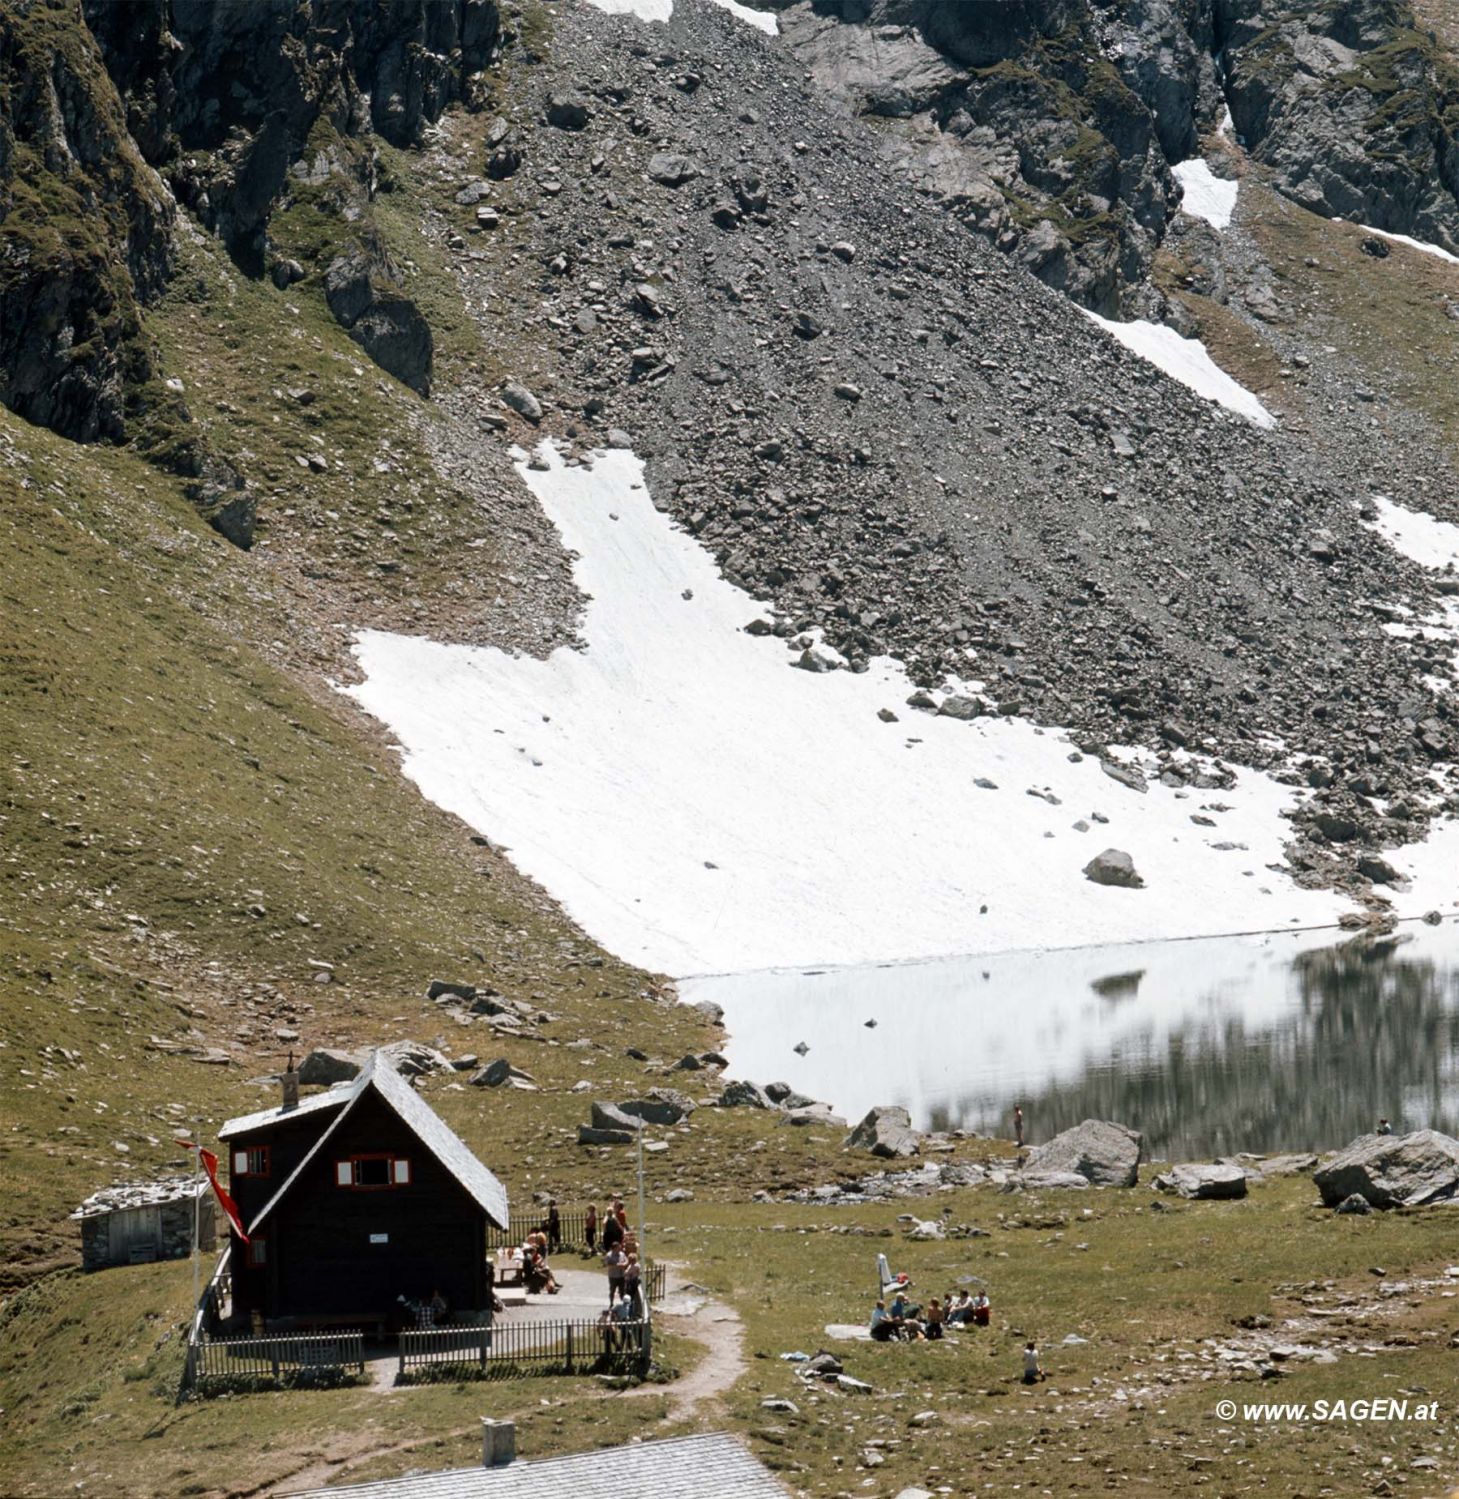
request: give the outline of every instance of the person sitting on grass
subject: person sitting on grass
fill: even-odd
[[[930,1300],[923,1322],[924,1336],[929,1340],[940,1340],[944,1334],[944,1309],[938,1298],[934,1297]]]
[[[980,1290],[973,1299],[971,1309],[971,1321],[973,1325],[986,1327],[990,1324],[991,1306],[990,1301],[985,1291]]]
[[[883,1300],[877,1300],[871,1316],[869,1326],[870,1335],[874,1341],[887,1342],[894,1340],[898,1335],[898,1324],[888,1311]]]
[[[972,1310],[972,1301],[968,1292],[964,1290],[957,1294],[955,1302],[950,1293],[946,1304],[949,1308],[946,1319],[949,1325],[963,1325],[971,1322]]]
[[[1045,1379],[1047,1375],[1040,1364],[1038,1351],[1035,1342],[1031,1340],[1025,1345],[1023,1352],[1023,1365],[1022,1384],[1033,1385]]]

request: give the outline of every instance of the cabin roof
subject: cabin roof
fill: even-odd
[[[71,1219],[77,1220],[140,1207],[157,1206],[204,1197],[210,1188],[204,1177],[174,1177],[152,1182],[114,1185],[94,1193],[70,1214]]]
[[[338,1107],[347,1103],[354,1081],[302,1098],[296,1106],[289,1108],[277,1106],[226,1121],[218,1133],[219,1140],[226,1140],[263,1129],[323,1110]]]
[[[248,1226],[250,1234],[260,1227],[322,1151],[331,1137],[364,1097],[372,1093],[380,1097],[499,1228],[508,1227],[508,1205],[505,1187],[415,1091],[379,1051],[373,1049],[356,1079],[346,1088],[336,1090],[343,1105],[290,1176],[281,1185]]]
[[[301,1493],[294,1499],[539,1499],[548,1494],[572,1495],[574,1499],[731,1499],[786,1499],[787,1490],[737,1439],[726,1433],[708,1433],[597,1449],[560,1457],[438,1472]]]

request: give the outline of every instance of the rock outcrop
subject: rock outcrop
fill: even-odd
[[[1372,1207],[1416,1206],[1449,1200],[1459,1194],[1459,1141],[1432,1129],[1401,1135],[1365,1135],[1321,1165],[1312,1177],[1326,1205],[1336,1207],[1351,1195],[1359,1195]]]
[[[1246,1197],[1248,1188],[1248,1175],[1241,1167],[1231,1164],[1179,1164],[1153,1178],[1152,1187],[1159,1191],[1194,1200],[1217,1199],[1236,1199]]]
[[[1128,1187],[1136,1185],[1143,1150],[1141,1134],[1115,1122],[1088,1119],[1056,1136],[1046,1144],[1033,1148],[1024,1164],[1024,1176],[1032,1177],[1056,1173],[1072,1173],[1094,1185]]]
[[[921,1134],[912,1127],[908,1110],[897,1106],[879,1106],[871,1109],[848,1135],[844,1143],[846,1148],[865,1150],[878,1157],[890,1159],[909,1157],[917,1154],[921,1146]]]
[[[379,366],[424,397],[430,395],[433,355],[432,331],[413,301],[403,293],[403,278],[378,242],[355,241],[331,262],[323,278],[326,300],[337,321]]]
[[[1221,37],[1228,62],[1226,90],[1235,128],[1249,153],[1272,169],[1279,189],[1303,206],[1327,217],[1342,217],[1438,243],[1459,254],[1459,115],[1452,105],[1459,87],[1459,65],[1418,22],[1411,7],[1386,0],[1357,0],[1331,7],[1296,0],[1260,5],[1248,0],[1222,9]]]
[[[297,1070],[301,1084],[327,1086],[351,1080],[359,1074],[362,1063],[357,1054],[334,1048],[315,1048],[300,1062]]]
[[[300,4],[194,5],[182,0],[141,0],[121,7],[106,0],[84,0],[83,11],[126,109],[127,127],[148,161],[248,269],[262,270],[266,257],[268,221],[296,166],[319,176],[342,170],[368,189],[374,170],[370,133],[398,146],[418,145],[423,130],[455,99],[479,100],[480,76],[500,40],[497,0],[409,0],[387,6],[358,6],[335,0],[307,0]],[[338,142],[361,140],[362,150]]]
[[[141,306],[160,293],[171,271],[173,199],[129,138],[125,113],[110,83],[95,39],[64,10],[36,6],[23,15],[11,7],[0,19],[0,52],[7,77],[0,103],[0,401],[26,419],[77,440],[122,439],[130,391],[146,386],[156,375],[156,354],[142,327]]]
[[[1273,169],[1277,186],[1305,207],[1429,239],[1454,249],[1459,243],[1459,126],[1449,106],[1459,71],[1405,4],[1363,0],[1333,8],[1299,0],[1259,6],[1254,0],[1138,0],[1116,7],[1080,0],[974,5],[962,0],[837,0],[782,9],[784,35],[817,82],[861,115],[877,118],[893,156],[910,180],[1045,281],[1093,309],[1137,311],[1155,300],[1144,280],[1182,194],[1167,166],[1197,155],[1200,137],[1215,130],[1228,106],[1246,148]]]

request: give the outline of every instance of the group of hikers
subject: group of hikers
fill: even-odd
[[[925,1307],[909,1299],[909,1283],[894,1282],[884,1288],[884,1296],[877,1300],[870,1317],[869,1328],[871,1336],[876,1341],[940,1340],[949,1326],[989,1326],[991,1314],[991,1303],[985,1291],[953,1293],[949,1291],[944,1298],[932,1297]],[[888,1304],[887,1293],[894,1293]]]
[[[624,1322],[641,1320],[644,1313],[642,1274],[637,1233],[629,1226],[622,1198],[615,1196],[606,1204],[600,1218],[597,1203],[589,1203],[584,1216],[583,1235],[588,1257],[600,1255],[608,1280],[608,1310],[603,1314]],[[526,1235],[521,1248],[524,1284],[530,1294],[556,1294],[561,1289],[552,1271],[548,1257],[562,1247],[561,1217],[556,1201],[550,1200],[540,1228]]]

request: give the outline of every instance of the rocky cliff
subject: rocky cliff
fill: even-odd
[[[1197,153],[1199,139],[1218,130],[1229,107],[1236,130],[1256,158],[1272,167],[1275,184],[1309,209],[1448,244],[1459,243],[1459,89],[1453,64],[1403,0],[1354,0],[1341,4],[1258,4],[1256,0],[1025,0],[1013,5],[972,5],[953,0],[800,0],[779,12],[787,37],[820,85],[883,130],[908,177],[1042,279],[1095,310],[1135,312],[1157,304],[1146,279],[1181,195],[1168,167]]]
[[[252,540],[254,505],[243,475],[209,449],[143,325],[142,310],[162,292],[173,267],[176,204],[223,240],[240,269],[288,283],[307,271],[269,245],[269,221],[301,191],[315,191],[326,226],[320,238],[332,307],[355,341],[386,370],[423,395],[431,389],[432,335],[373,226],[370,205],[377,186],[375,139],[409,147],[452,101],[481,102],[482,72],[502,37],[496,0],[417,0],[381,6],[362,0],[238,0],[206,5],[179,0],[23,0],[0,14],[0,314],[0,400],[24,417],[78,440],[133,438],[158,461],[189,478],[192,497],[217,528],[241,546]]]

